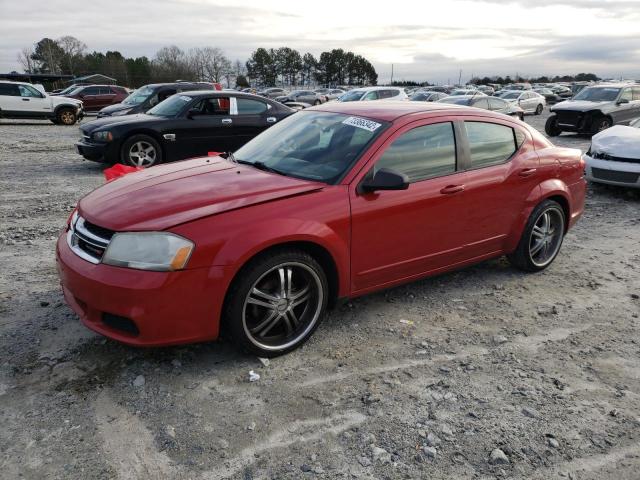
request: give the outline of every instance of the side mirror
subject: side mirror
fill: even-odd
[[[196,109],[190,109],[187,113],[187,118],[190,119],[194,118],[194,117],[199,115],[202,113],[198,110]]]
[[[361,183],[359,188],[362,193],[368,193],[380,190],[406,190],[409,186],[409,180],[406,174],[397,172],[391,169],[383,168],[376,172],[373,176],[366,179]]]
[[[628,104],[629,102],[629,100],[624,98],[619,100],[618,100],[617,104],[619,105],[624,104]]]

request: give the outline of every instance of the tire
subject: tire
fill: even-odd
[[[223,327],[240,349],[262,357],[275,357],[291,351],[305,343],[320,324],[328,302],[329,290],[325,272],[315,259],[304,251],[293,249],[283,249],[260,256],[249,262],[241,271],[230,288],[225,301]]]
[[[525,113],[521,112],[519,114],[518,112],[518,117],[520,121],[524,121],[524,114]]]
[[[133,135],[124,141],[121,151],[121,163],[132,166],[147,168],[163,162],[163,153],[160,145],[153,137],[142,134],[138,135]]]
[[[507,256],[513,266],[524,271],[533,272],[544,270],[553,262],[560,250],[565,232],[565,214],[560,204],[552,200],[545,200],[536,207],[528,220],[516,250]],[[545,215],[548,220],[545,227]]]
[[[542,114],[544,108],[542,104],[538,104],[535,111],[535,115],[541,115],[541,112]]]
[[[557,125],[557,115],[550,115],[545,124],[545,131],[548,136],[552,137],[560,135],[562,131]]]
[[[316,105],[320,105],[321,102],[318,100],[317,99],[314,103],[314,107]]]
[[[69,108],[60,108],[56,113],[56,120],[57,124],[65,125],[68,126],[73,125],[78,121],[76,113],[73,109]]]
[[[613,123],[610,117],[604,116],[599,116],[601,117],[596,117],[593,122],[593,134],[598,133],[611,127]]]

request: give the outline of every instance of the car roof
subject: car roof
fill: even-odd
[[[406,115],[421,113],[436,113],[440,114],[453,113],[470,113],[474,115],[478,115],[478,109],[459,105],[440,103],[412,102],[407,101],[373,101],[369,102],[331,102],[309,108],[305,111],[322,111],[327,112],[361,116],[386,121],[393,121]]]
[[[26,82],[17,81],[11,80],[0,80],[0,83],[20,84],[25,85],[30,85],[32,86],[33,84]]]
[[[207,96],[220,96],[225,97],[230,95],[236,97],[250,98],[257,99],[268,102],[277,103],[272,101],[272,100],[259,95],[254,94],[247,92],[242,92],[230,90],[223,91],[217,90],[189,90],[187,91],[179,92],[178,95],[187,95],[192,97]]]

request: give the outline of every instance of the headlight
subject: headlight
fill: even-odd
[[[112,140],[113,136],[111,132],[109,131],[100,131],[92,134],[92,138],[95,140],[108,142]]]
[[[193,242],[171,233],[155,232],[140,232],[136,233],[116,233],[112,238],[103,257],[102,262],[109,265],[155,271],[170,271],[179,270],[185,267],[194,248]]]

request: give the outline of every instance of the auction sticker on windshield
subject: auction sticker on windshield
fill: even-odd
[[[381,126],[381,124],[374,121],[358,117],[350,116],[341,123],[348,125],[367,130],[368,131],[373,132]]]
[[[190,97],[181,95],[181,96],[177,97],[181,100],[185,102],[188,102],[192,100],[192,98]]]

